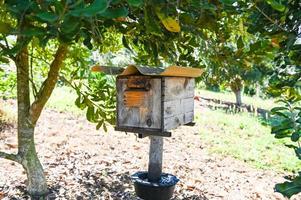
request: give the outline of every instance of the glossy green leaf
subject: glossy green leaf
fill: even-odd
[[[278,193],[279,192],[284,195],[284,196],[289,198],[298,193],[301,191],[301,177],[299,176],[292,181],[290,182],[287,181],[283,183],[277,184],[276,184],[275,189]]]
[[[59,17],[55,14],[50,12],[41,12],[43,13],[39,13],[36,15],[40,20],[45,21],[51,23],[55,22],[58,18]]]
[[[80,25],[81,24],[79,20],[75,17],[70,16],[66,16],[61,26],[61,32],[65,34],[68,34],[76,32]]]
[[[96,126],[96,130],[99,130],[103,124],[104,122],[102,119],[101,122],[100,120]]]
[[[291,139],[293,142],[297,142],[299,140],[300,136],[297,132],[295,132],[291,135]]]
[[[84,8],[79,8],[74,10],[70,12],[71,15],[79,17],[79,16],[90,17],[94,16],[101,13],[105,12],[109,5],[109,2],[106,0],[94,0],[90,5]]]
[[[108,9],[102,13],[101,12],[100,16],[111,19],[122,17],[126,17],[128,14],[128,9],[125,7],[119,7],[121,8]]]
[[[272,8],[278,11],[283,12],[284,12],[286,8],[285,6],[281,4],[279,0],[266,0],[267,3],[271,5]]]
[[[38,36],[45,35],[46,31],[45,29],[37,27],[30,27],[32,28],[27,28],[23,31],[22,32],[21,34],[25,36],[31,37],[34,36]]]
[[[94,113],[95,115],[94,111],[94,107],[93,106],[89,106],[86,113],[86,117],[88,121],[93,122],[94,122]]]
[[[103,123],[103,128],[106,133],[108,131],[107,127],[105,123]]]
[[[141,7],[139,6],[143,5],[143,0],[128,0],[129,5],[135,7]]]
[[[237,48],[240,49],[244,48],[244,43],[242,38],[241,35],[237,41]]]
[[[271,109],[271,113],[273,113],[279,111],[288,110],[288,108],[286,107],[273,107],[275,108]]]

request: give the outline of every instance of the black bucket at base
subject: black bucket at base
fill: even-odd
[[[162,177],[167,177],[172,181],[153,183],[147,181],[147,172],[138,172],[131,176],[134,183],[135,191],[137,196],[145,200],[168,200],[172,198],[176,183],[180,180],[178,178],[170,174],[166,174],[164,173],[163,172]]]

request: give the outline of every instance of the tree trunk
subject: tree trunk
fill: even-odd
[[[19,146],[22,148],[18,148],[22,151],[18,152],[22,155],[22,159],[21,163],[27,175],[27,190],[29,194],[33,197],[38,197],[46,195],[48,192],[46,180],[44,173],[43,168],[38,158],[34,142],[34,128],[31,128],[27,129],[19,130],[21,131],[20,135],[22,135],[22,139],[19,142]]]
[[[236,104],[239,106],[243,105],[242,104],[242,96],[243,82],[241,78],[239,77],[235,77],[230,83],[230,87],[233,92],[234,92],[236,99]]]
[[[238,90],[234,92],[235,94],[236,100],[236,104],[239,106],[243,105],[242,104],[242,95],[241,97],[242,91],[240,90]]]
[[[260,88],[261,90],[259,83],[256,83],[256,97],[259,98],[260,96]]]
[[[47,188],[46,179],[43,170],[42,166],[39,160],[35,149],[34,138],[34,128],[35,126],[30,119],[30,101],[29,78],[29,71],[28,54],[27,47],[25,47],[17,54],[15,62],[17,69],[17,93],[18,115],[18,157],[20,157],[20,162],[25,170],[27,174],[28,183],[27,185],[29,194],[33,196],[39,195],[44,195],[48,192]]]

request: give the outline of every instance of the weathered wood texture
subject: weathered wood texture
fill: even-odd
[[[170,130],[178,127],[178,126],[192,122],[194,117],[194,84],[195,86],[194,78],[169,77],[164,77],[164,96],[163,100],[164,108],[164,130]]]
[[[194,96],[194,78],[178,77],[164,77],[164,101],[170,101],[192,97]]]
[[[133,127],[146,128],[161,129],[161,78],[151,78],[147,76],[131,76],[129,77],[119,77],[117,81],[117,126],[122,127]]]
[[[157,136],[150,136],[150,144],[149,157],[148,174],[148,178],[150,182],[155,182],[159,180],[160,180],[161,175],[162,171],[163,150],[163,137]]]

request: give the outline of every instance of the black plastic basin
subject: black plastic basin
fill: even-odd
[[[157,182],[149,182],[147,179],[148,172],[138,172],[134,174],[133,174],[131,178],[134,183],[135,191],[137,196],[145,200],[168,200],[172,198],[176,183],[180,180],[175,176],[170,174],[162,173],[161,178],[161,180]]]

